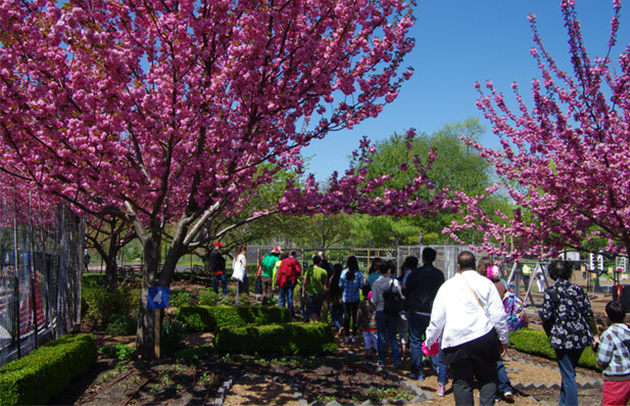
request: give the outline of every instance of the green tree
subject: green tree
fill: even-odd
[[[382,141],[375,144],[376,151],[367,167],[370,179],[389,173],[391,177],[387,185],[399,188],[413,181],[419,174],[413,165],[414,160],[420,159],[424,162],[430,154],[436,153],[436,158],[427,173],[434,183],[435,189],[421,189],[422,199],[429,199],[434,191],[449,188],[452,192],[460,191],[471,197],[480,194],[493,185],[493,174],[490,164],[478,155],[475,149],[465,144],[460,138],[464,135],[467,139],[478,140],[485,129],[477,119],[471,118],[464,121],[445,125],[439,130],[431,135],[421,134],[411,139],[397,133]],[[370,245],[385,246],[416,244],[420,233],[424,234],[424,244],[445,244],[453,242],[448,235],[442,235],[442,230],[450,225],[453,220],[462,218],[462,214],[448,208],[437,213],[432,217],[415,217],[411,216],[379,218],[356,216],[352,224],[362,230],[353,230],[353,235],[359,240]],[[507,199],[498,193],[493,199],[484,202],[490,210],[507,205]],[[411,169],[401,170],[401,164],[406,165]],[[471,232],[468,241],[473,240],[475,236]]]

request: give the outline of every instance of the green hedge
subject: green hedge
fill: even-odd
[[[215,306],[186,306],[180,308],[177,317],[181,321],[186,324],[189,330],[200,332],[217,331],[217,329],[223,326],[244,326],[252,324],[259,325],[263,324],[286,323],[290,321],[289,312],[287,308],[271,306],[239,306],[239,307],[223,305]]]
[[[46,404],[50,399],[68,386],[73,379],[85,373],[97,359],[97,350],[94,338],[91,334],[80,334],[65,336],[37,349],[26,356],[11,362],[0,368],[0,405],[13,405],[17,404],[36,405]]]
[[[216,351],[222,353],[265,354],[295,355],[318,354],[336,354],[337,348],[333,334],[329,326],[324,323],[283,323],[285,324],[263,325],[257,326],[253,325],[242,327],[227,326],[219,329],[214,338],[214,346]]]
[[[523,329],[522,330],[509,332],[509,346],[523,352],[552,360],[556,360],[555,351],[550,347],[548,338],[545,332],[541,330]],[[602,371],[596,361],[596,355],[589,346],[583,351],[578,363],[578,366],[590,369]]]

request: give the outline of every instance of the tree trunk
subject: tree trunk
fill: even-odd
[[[111,292],[115,290],[117,285],[117,265],[116,258],[108,258],[104,258],[105,266],[105,281],[107,290]]]
[[[136,348],[138,355],[148,360],[154,360],[160,356],[160,352],[156,345],[160,343],[161,324],[163,315],[163,311],[147,308],[148,300],[148,292],[149,288],[157,286],[159,279],[159,266],[160,244],[155,238],[150,238],[145,241],[144,247],[145,263],[146,268],[143,276],[141,304],[138,320],[138,326],[136,342]]]

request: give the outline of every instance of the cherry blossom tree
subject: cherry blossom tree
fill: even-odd
[[[495,253],[504,253],[516,257],[526,254],[550,256],[567,247],[581,248],[594,239],[605,239],[608,252],[626,255],[630,252],[630,95],[630,47],[626,47],[616,60],[610,56],[617,42],[621,1],[613,0],[613,14],[607,54],[594,59],[587,55],[574,1],[563,0],[561,8],[569,38],[571,73],[563,71],[546,49],[537,29],[535,15],[529,16],[535,45],[531,51],[541,71],[541,78],[532,81],[533,106],[529,107],[521,96],[517,83],[512,86],[516,101],[516,108],[509,107],[504,95],[496,90],[491,82],[477,86],[481,96],[477,104],[492,124],[494,133],[500,138],[502,150],[495,151],[468,140],[491,163],[505,182],[488,190],[488,194],[473,196],[460,195],[461,210],[467,214],[464,222],[454,223],[447,231],[455,235],[462,229],[473,227],[485,233],[484,247]],[[481,201],[501,187],[507,190],[516,208],[512,213],[500,213],[501,221],[497,221],[479,207]]]
[[[393,101],[411,71],[400,72],[402,59],[415,45],[408,32],[413,23],[413,0],[267,0],[261,1],[207,0],[72,0],[60,3],[47,0],[5,0],[0,6],[0,130],[2,138],[0,170],[34,183],[48,194],[71,202],[77,211],[96,218],[117,217],[132,225],[143,246],[146,269],[143,281],[143,302],[136,345],[141,354],[152,355],[161,317],[145,306],[148,287],[169,286],[178,258],[197,247],[222,238],[228,231],[273,212],[300,214],[366,211],[375,215],[427,209],[443,204],[439,196],[430,202],[408,201],[409,193],[431,182],[419,175],[417,184],[398,191],[385,191],[377,200],[365,194],[387,178],[365,181],[365,174],[352,168],[343,176],[334,175],[330,188],[322,192],[311,177],[303,188],[291,181],[283,199],[229,225],[225,220],[238,216],[246,206],[281,171],[302,173],[301,148],[335,130],[350,128],[368,118],[377,117],[385,105]],[[160,258],[160,246],[167,223],[176,225],[165,258]],[[360,151],[371,149],[366,141]]]

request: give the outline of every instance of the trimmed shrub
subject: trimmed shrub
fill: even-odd
[[[212,288],[208,288],[204,290],[202,290],[199,296],[199,304],[202,305],[208,306],[225,305],[229,305],[233,304],[234,298],[234,286],[228,286],[228,295],[224,296],[221,294],[217,294]]]
[[[509,335],[509,346],[523,352],[552,360],[556,360],[555,351],[550,347],[548,338],[545,332],[541,330],[525,329],[515,331],[511,331]],[[578,362],[578,366],[599,371],[602,371],[596,361],[596,355],[589,346],[582,353]]]
[[[80,334],[69,336],[65,336],[33,351],[29,355],[11,362],[0,368],[0,404],[4,405],[27,404],[31,405],[40,404],[45,404],[55,395],[67,387],[73,379],[85,373],[97,359],[97,349],[93,336],[89,334]]]
[[[257,325],[261,324],[286,323],[290,321],[289,313],[288,309],[279,307],[269,306],[230,306],[221,305],[217,306],[205,306],[181,307],[176,318],[186,324],[189,330],[200,332],[216,331],[220,326],[245,326],[251,324]]]
[[[221,327],[214,337],[214,348],[218,352],[254,354],[304,355],[313,354],[333,354],[338,350],[330,326],[324,323],[283,323],[285,324],[261,325],[251,325],[243,327]]]

